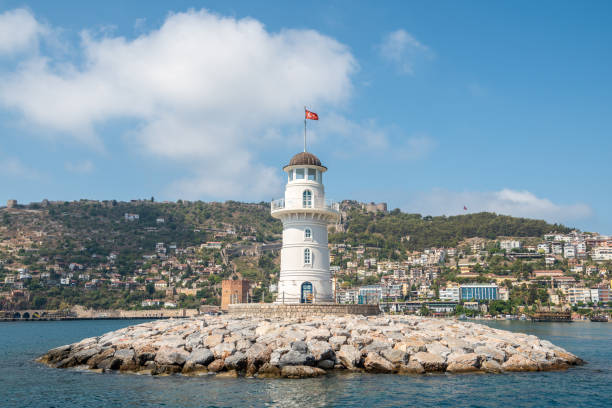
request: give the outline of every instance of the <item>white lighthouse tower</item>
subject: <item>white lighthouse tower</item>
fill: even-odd
[[[338,222],[340,216],[338,204],[326,200],[322,177],[327,169],[315,155],[305,151],[295,155],[283,169],[287,174],[287,180],[284,199],[274,200],[271,205],[271,215],[281,220],[283,224],[280,277],[279,279],[277,303],[311,303],[334,302],[329,263],[328,235],[327,230],[328,224]]]

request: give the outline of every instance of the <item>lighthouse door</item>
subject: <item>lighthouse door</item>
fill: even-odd
[[[303,303],[312,303],[313,301],[313,288],[312,283],[308,282],[304,282],[301,286],[301,298],[300,302]]]

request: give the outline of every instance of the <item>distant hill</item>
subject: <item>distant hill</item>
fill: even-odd
[[[430,247],[453,247],[465,239],[476,237],[493,239],[500,236],[523,237],[540,237],[549,232],[568,232],[573,230],[560,224],[550,224],[542,220],[538,220],[500,215],[486,212],[454,216],[439,216],[435,217],[404,213],[397,209],[388,213],[380,212],[375,213],[362,210],[359,206],[349,205],[345,207],[344,232],[335,233],[330,235],[330,242],[348,242],[352,244],[362,244],[382,247],[387,246],[415,250],[420,250]]]
[[[32,211],[0,210],[1,237],[7,239],[17,231],[45,231],[47,235],[43,239],[40,255],[60,254],[91,259],[92,254],[106,256],[115,250],[126,256],[138,258],[154,249],[157,242],[174,243],[180,248],[214,240],[234,241],[240,237],[249,236],[262,243],[278,240],[282,231],[282,223],[270,216],[269,203],[211,202],[195,202],[157,203],[146,200],[127,202],[82,200],[73,202],[34,204],[19,207]],[[494,239],[499,236],[528,237],[539,237],[549,232],[570,232],[570,228],[557,224],[550,224],[544,221],[485,213],[435,217],[404,213],[397,209],[390,212],[366,212],[355,201],[345,201],[343,207],[342,232],[330,233],[330,243],[343,242],[390,248],[418,250],[430,247],[453,247],[466,238],[479,237]],[[138,214],[138,221],[128,221],[123,217],[127,214]]]

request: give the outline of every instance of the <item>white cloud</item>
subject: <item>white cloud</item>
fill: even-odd
[[[456,192],[439,189],[435,189],[431,191],[417,194],[404,209],[410,212],[418,212],[429,215],[453,215],[486,211],[501,214],[522,217],[540,219],[555,223],[564,222],[570,222],[587,218],[593,215],[593,209],[586,204],[580,203],[567,205],[554,203],[548,199],[539,197],[528,191],[521,191],[506,189],[490,192]],[[464,210],[465,205],[468,210]]]
[[[80,65],[50,57],[33,57],[22,63],[17,71],[0,77],[0,103],[22,115],[31,124],[39,126],[52,133],[94,146],[103,146],[104,142],[96,133],[96,126],[117,119],[135,119],[140,125],[129,133],[130,141],[140,144],[141,152],[183,164],[190,174],[170,187],[185,197],[200,193],[225,198],[229,188],[233,196],[253,190],[253,199],[267,198],[273,187],[258,182],[272,176],[272,170],[257,163],[258,153],[270,147],[260,135],[294,122],[303,114],[302,107],[305,102],[330,109],[345,102],[352,91],[351,75],[357,68],[356,61],[346,46],[313,30],[283,30],[276,33],[268,32],[261,23],[251,18],[239,19],[221,17],[203,10],[169,15],[161,27],[131,40],[107,34],[99,39],[86,31],[82,33],[81,56],[83,61]]]
[[[6,158],[0,159],[0,169],[2,169],[2,173],[18,178],[31,180],[40,178],[40,176],[38,172],[32,169],[23,163],[18,158],[12,157],[8,157]]]
[[[0,55],[5,54],[11,54],[23,51],[31,48],[37,45],[39,35],[43,34],[47,31],[44,25],[39,23],[29,11],[24,9],[7,10],[0,15]]]
[[[90,173],[94,168],[93,162],[90,160],[81,160],[83,161],[70,162],[66,162],[64,166],[67,171],[75,173]]]
[[[431,58],[433,54],[430,48],[420,42],[408,32],[402,29],[399,29],[388,34],[384,37],[382,42],[379,46],[380,53],[383,58],[395,64],[400,72],[406,74],[414,74],[414,65],[417,61],[423,58]]]

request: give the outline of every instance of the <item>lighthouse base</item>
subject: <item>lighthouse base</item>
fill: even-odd
[[[345,304],[327,303],[305,304],[281,304],[259,303],[252,303],[248,304],[230,304],[228,311],[229,315],[253,316],[275,318],[300,318],[312,316],[339,315],[359,315],[368,316],[377,315],[381,313],[378,305],[372,304]]]

